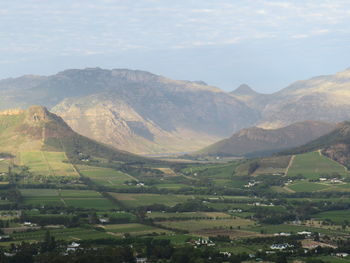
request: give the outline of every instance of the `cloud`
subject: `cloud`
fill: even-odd
[[[14,53],[40,53],[47,52],[53,54],[69,53],[94,54],[107,53],[113,50],[190,48],[199,46],[226,45],[240,43],[257,39],[287,38],[300,39],[327,36],[334,34],[348,34],[350,29],[348,1],[335,0],[331,2],[323,0],[297,1],[289,1],[267,0],[260,1],[252,0],[240,1],[220,0],[216,1],[204,0],[199,2],[194,0],[163,1],[149,0],[130,1],[118,0],[83,0],[67,1],[14,0],[5,4],[0,2],[0,40],[3,46],[11,46],[6,52]],[[5,52],[3,48],[0,52]]]

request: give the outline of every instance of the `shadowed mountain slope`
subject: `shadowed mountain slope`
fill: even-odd
[[[195,153],[201,155],[224,156],[250,156],[254,155],[257,156],[280,151],[280,150],[298,146],[306,143],[332,131],[336,126],[335,124],[313,121],[306,121],[293,124],[283,128],[268,130],[256,127],[244,129],[236,133],[229,138],[220,141]]]

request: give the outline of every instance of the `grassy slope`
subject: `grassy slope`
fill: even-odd
[[[294,160],[293,163],[288,172],[288,176],[295,176],[301,174],[309,179],[317,179],[327,174],[331,175],[335,173],[346,176],[350,175],[344,168],[343,166],[326,157],[322,155],[318,152],[310,152],[305,154],[297,155]]]

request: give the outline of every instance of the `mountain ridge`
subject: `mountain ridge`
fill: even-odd
[[[215,143],[193,154],[195,155],[224,156],[255,156],[269,154],[293,147],[299,146],[326,134],[336,128],[335,124],[313,121],[305,121],[303,122],[298,122],[282,128],[276,129],[265,129],[258,127],[254,127],[243,129],[228,138]]]
[[[50,76],[36,76],[30,75],[0,81],[0,109],[15,108],[25,108],[33,104],[46,106],[62,117],[77,132],[95,140],[126,150],[141,154],[154,154],[168,152],[182,152],[195,151],[233,134],[241,129],[254,126],[266,129],[275,129],[284,127],[293,123],[309,120],[328,122],[339,122],[350,119],[350,70],[346,70],[333,75],[321,76],[306,80],[298,81],[273,94],[263,94],[256,92],[245,84],[229,93],[199,81],[174,80],[141,70],[87,68],[65,70]],[[97,130],[98,125],[104,128],[103,132]]]

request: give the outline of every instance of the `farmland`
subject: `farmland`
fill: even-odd
[[[125,233],[128,233],[132,235],[145,235],[154,233],[161,234],[169,234],[172,232],[170,231],[151,226],[139,224],[133,224],[111,224],[104,227],[105,231],[109,233],[113,233],[114,236],[118,236],[122,237]]]
[[[110,187],[113,188],[121,188],[125,187],[125,182],[128,181],[137,181],[137,179],[125,173],[110,168],[96,167],[90,166],[78,165],[77,167],[79,171],[82,175],[87,177],[97,184],[97,185]]]
[[[73,166],[69,163],[65,153],[61,152],[32,151],[22,151],[24,152],[19,152],[17,156],[17,160],[19,160],[19,164],[28,167],[30,172],[35,175],[56,176],[78,176]]]
[[[228,229],[245,227],[254,225],[254,221],[246,219],[238,218],[233,218],[229,219],[205,219],[191,220],[169,221],[163,221],[158,224],[168,228],[184,230],[191,232],[195,232],[198,233],[198,231],[205,230],[216,229],[214,230],[221,229]]]
[[[111,203],[108,199],[106,199],[97,192],[89,190],[71,190],[49,189],[22,189],[21,193],[24,199],[24,204],[28,205],[39,206],[61,206],[70,207],[70,206],[78,208],[87,209],[108,210],[117,208],[115,204]]]
[[[31,243],[40,242],[44,239],[48,230],[55,239],[67,242],[125,242],[130,239],[141,241],[149,238],[168,241],[176,247],[191,244],[200,237],[216,240],[215,248],[233,253],[253,253],[259,249],[267,250],[279,232],[289,233],[298,240],[303,238],[295,234],[299,231],[309,231],[329,236],[331,240],[335,238],[344,238],[350,234],[350,224],[345,220],[349,215],[350,203],[347,198],[350,187],[344,167],[332,161],[316,152],[302,155],[264,158],[257,160],[241,160],[207,164],[177,163],[168,168],[163,165],[139,167],[132,165],[113,164],[104,159],[91,159],[91,164],[86,157],[72,166],[66,155],[58,152],[24,151],[15,159],[22,165],[14,165],[9,177],[16,185],[16,189],[4,187],[0,194],[2,198],[0,205],[7,209],[13,205],[12,197],[17,199],[21,213],[5,213],[2,218],[3,224],[10,226],[7,230],[11,241],[0,242],[0,245],[7,247],[12,243],[19,244],[23,241]],[[2,168],[6,174],[9,170],[5,161]],[[339,178],[339,182],[335,183],[330,182],[333,177]],[[290,163],[288,175],[284,174]],[[256,169],[249,173],[253,165]],[[34,224],[27,227],[28,221]],[[326,180],[319,180],[324,175]],[[271,239],[266,243],[264,239]]]
[[[0,158],[0,173],[7,173],[8,171],[8,167],[9,165],[7,160]]]
[[[308,179],[317,179],[328,174],[329,175],[338,174],[344,176],[348,176],[349,174],[342,165],[339,164],[322,155],[318,152],[311,152],[304,154],[296,155],[295,159],[294,159],[293,163],[288,172],[288,176],[293,176],[302,175]]]
[[[133,208],[135,208],[140,206],[144,206],[156,204],[162,204],[168,206],[173,206],[177,204],[194,198],[193,196],[179,195],[174,195],[144,194],[134,194],[114,193],[109,193],[126,207]]]

